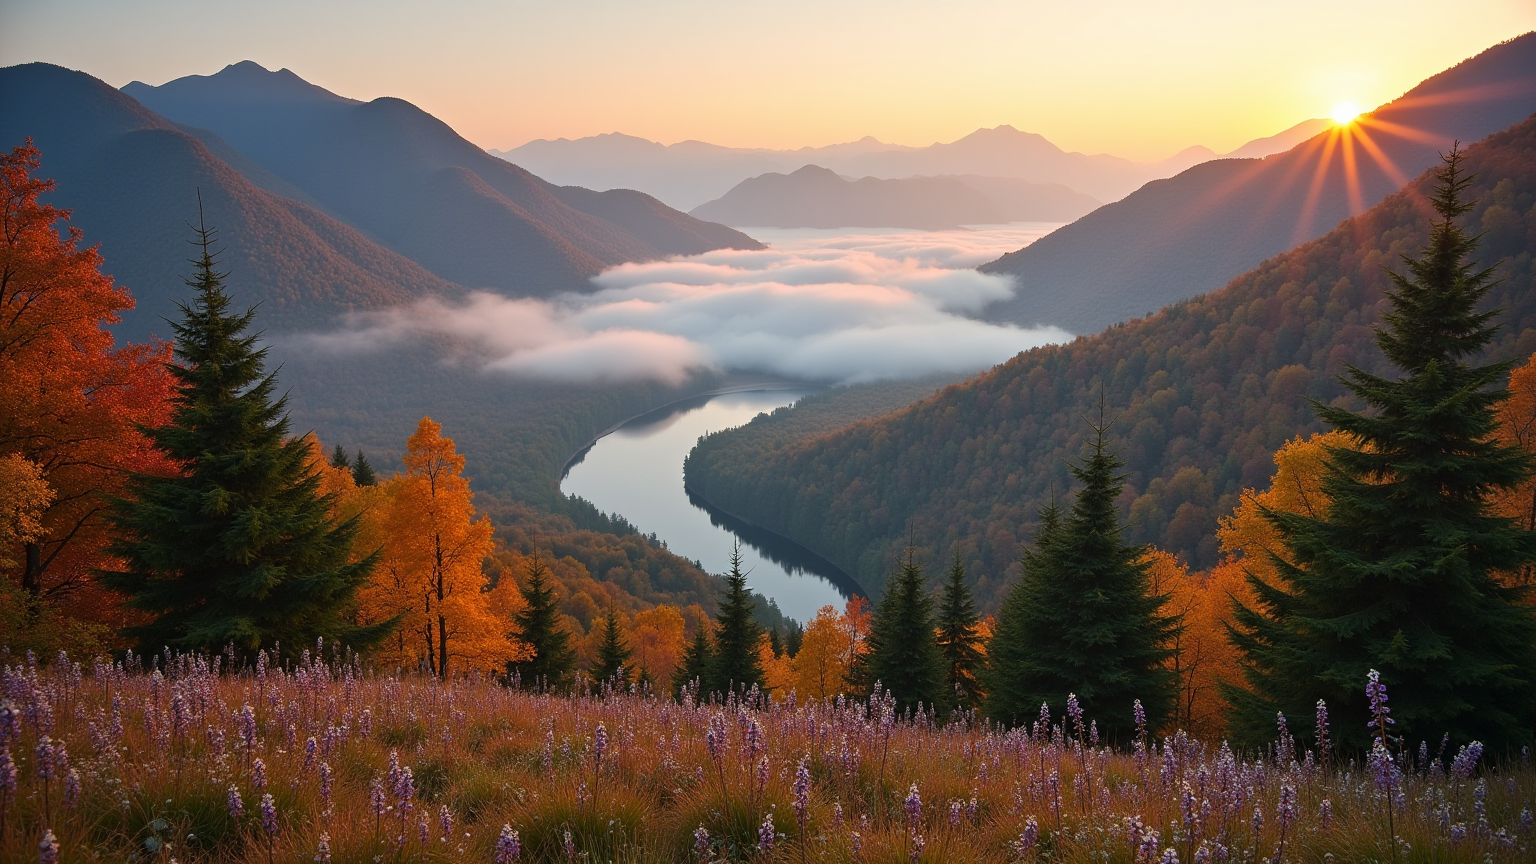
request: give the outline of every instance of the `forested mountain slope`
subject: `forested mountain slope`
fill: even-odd
[[[983,603],[994,608],[1042,504],[1071,490],[1065,463],[1080,454],[1087,418],[1096,415],[1101,384],[1130,475],[1123,500],[1133,541],[1155,543],[1204,566],[1215,561],[1215,518],[1230,511],[1244,488],[1262,484],[1271,474],[1271,455],[1288,437],[1319,429],[1306,397],[1328,402],[1342,397],[1335,377],[1351,362],[1371,371],[1387,371],[1371,336],[1385,303],[1386,272],[1427,238],[1429,174],[1319,239],[1270,260],[1216,292],[1064,345],[1036,349],[901,411],[812,439],[775,442],[761,431],[773,418],[703,439],[684,468],[689,488],[723,510],[796,540],[849,572],[870,590],[877,592],[910,531],[940,558],[957,547],[971,565]],[[1503,277],[1487,302],[1506,311],[1492,355],[1507,359],[1536,351],[1536,288],[1531,265],[1536,242],[1536,117],[1469,148],[1465,165],[1478,177],[1469,194],[1479,202],[1466,224],[1485,233],[1481,254]],[[759,450],[737,445],[747,438],[770,445]]]
[[[535,296],[590,288],[587,279],[613,264],[724,248],[762,248],[742,233],[680,213],[643,194],[621,190],[602,193],[550,184],[517,166],[487,154],[434,117],[402,99],[382,98],[365,103],[342,97],[306,82],[287,69],[273,72],[247,60],[209,76],[188,76],[154,87],[136,81],[122,90],[170,120],[213,131],[261,166],[319,201],[327,210],[442,277],[467,286]]]
[[[1494,47],[1426,81],[1349,128],[1329,130],[1284,153],[1261,159],[1225,159],[1203,163],[1167,180],[1155,181],[1018,251],[978,268],[984,272],[1012,274],[1018,286],[1014,297],[984,310],[988,320],[1056,324],[1076,333],[1088,333],[1217,288],[1267,258],[1331,230],[1339,221],[1376,203],[1436,161],[1436,154],[1455,140],[1475,142],[1536,112],[1536,32]]]
[[[261,303],[263,325],[279,329],[357,309],[383,308],[427,295],[455,296],[464,289],[432,274],[414,262],[369,240],[359,231],[284,193],[299,193],[251,163],[235,168],[224,157],[240,162],[243,158],[214,134],[178,127],[96,78],[56,66],[38,63],[0,69],[0,146],[14,147],[30,136],[42,153],[41,175],[58,182],[50,202],[73,210],[72,224],[84,230],[86,244],[101,244],[107,271],[132,291],[139,305],[116,331],[136,340],[151,332],[168,337],[162,318],[175,316],[175,300],[185,297],[188,221],[197,219],[198,193],[224,244],[223,264],[231,271],[230,285],[239,303]]]

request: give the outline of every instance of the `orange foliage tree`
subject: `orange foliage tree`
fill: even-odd
[[[357,489],[349,506],[363,515],[357,548],[364,550],[379,548],[380,564],[360,599],[365,624],[397,618],[396,636],[381,648],[388,659],[407,667],[421,667],[445,678],[461,667],[488,671],[499,670],[519,656],[520,647],[510,635],[510,616],[518,601],[515,584],[490,585],[483,566],[492,548],[492,528],[486,516],[476,519],[468,479],[462,475],[465,459],[456,453],[453,441],[441,435],[441,425],[425,417],[407,443],[404,472],[376,486]]]
[[[834,605],[820,607],[816,616],[806,626],[799,650],[793,661],[796,689],[805,697],[817,699],[831,698],[847,690],[847,677],[851,667],[850,658],[856,656],[855,627],[851,626],[846,614],[840,614]]]
[[[20,544],[19,554],[0,554],[21,561],[6,571],[22,595],[6,592],[30,610],[25,617],[35,621],[43,606],[68,615],[101,638],[125,624],[115,596],[97,584],[93,571],[107,563],[103,551],[107,538],[102,519],[107,497],[120,491],[127,471],[154,473],[174,471],[137,429],[162,424],[168,416],[171,382],[165,368],[171,357],[168,343],[116,347],[107,326],[135,304],[128,292],[99,271],[103,262],[97,247],[78,248],[83,234],[73,225],[62,239],[57,226],[70,212],[38,203],[38,195],[54,190],[54,182],[31,176],[41,163],[39,151],[29,142],[0,157],[0,382],[0,454],[16,454],[38,466],[53,495],[40,517],[40,530]]]
[[[1225,704],[1220,693],[1220,682],[1239,680],[1238,656],[1228,637],[1226,628],[1232,621],[1231,596],[1247,589],[1241,564],[1229,557],[1208,573],[1192,572],[1171,553],[1153,548],[1147,554],[1150,592],[1168,596],[1164,612],[1179,616],[1183,627],[1174,637],[1171,647],[1175,650],[1167,665],[1178,675],[1179,696],[1169,723],[1207,740],[1217,739],[1225,732]]]
[[[1516,446],[1536,456],[1536,356],[1532,356],[1528,362],[1512,371],[1509,383],[1510,398],[1500,404],[1497,437],[1505,444]],[[1499,514],[1516,520],[1526,530],[1536,530],[1536,474],[1517,486],[1501,492],[1494,502],[1494,509]],[[1527,586],[1536,585],[1536,570],[1528,566],[1517,573],[1506,574],[1506,583]]]
[[[634,665],[653,681],[669,682],[687,647],[686,622],[682,613],[676,606],[660,605],[637,613],[630,620],[629,642]]]

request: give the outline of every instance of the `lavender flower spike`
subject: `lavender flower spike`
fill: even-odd
[[[509,823],[504,825],[496,842],[494,854],[494,864],[511,864],[519,859],[520,852],[520,842],[518,832],[512,829]]]

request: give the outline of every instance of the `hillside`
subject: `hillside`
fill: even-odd
[[[979,268],[984,272],[1012,274],[1019,285],[1014,298],[994,305],[984,313],[988,320],[1055,324],[1077,333],[1088,333],[1217,288],[1267,258],[1327,232],[1345,218],[1375,204],[1432,163],[1453,140],[1476,141],[1527,118],[1536,108],[1536,32],[1494,47],[1426,81],[1348,129],[1327,131],[1284,153],[1261,160],[1231,159],[1203,163],[1167,180],[1153,182],[1026,247]]]
[[[790,174],[768,173],[742,181],[723,196],[693,209],[690,215],[733,226],[796,228],[883,227],[942,229],[967,225],[1023,221],[1069,222],[1100,206],[1097,200],[1060,185],[1032,183],[1014,178],[990,178],[977,175],[848,180],[827,169],[809,164]]]
[[[443,278],[467,286],[535,296],[589,288],[587,279],[611,265],[720,248],[762,248],[747,236],[726,227],[696,220],[637,192],[595,192],[557,186],[481,150],[431,115],[401,99],[381,98],[363,104],[309,84],[288,70],[271,72],[247,60],[209,76],[188,76],[154,87],[135,81],[122,91],[172,121],[213,131],[252,161],[311,196],[329,212]]]
[[[30,135],[43,154],[42,175],[57,180],[53,202],[73,210],[72,224],[84,230],[87,243],[100,243],[109,273],[132,290],[139,306],[117,330],[122,336],[168,335],[160,318],[175,316],[175,300],[184,296],[186,223],[196,219],[199,190],[206,212],[215,214],[226,248],[223,262],[232,272],[230,286],[239,302],[262,304],[264,323],[280,328],[352,310],[382,308],[427,295],[458,296],[464,289],[436,276],[406,258],[377,245],[355,229],[302,202],[271,192],[283,182],[257,169],[252,172],[263,187],[216,154],[240,157],[214,134],[185,131],[91,76],[44,63],[0,68],[0,146],[14,146]]]
[[[1428,236],[1422,198],[1428,173],[1358,218],[1245,274],[1218,291],[1072,343],[1026,352],[993,370],[891,415],[807,440],[774,434],[795,412],[708,437],[690,455],[684,472],[690,489],[723,510],[782,534],[826,557],[876,592],[910,529],[929,550],[960,549],[973,568],[980,598],[993,607],[1043,502],[1072,488],[1064,461],[1077,456],[1103,384],[1130,476],[1123,502],[1133,541],[1155,543],[1201,566],[1213,564],[1215,519],[1231,510],[1243,488],[1260,485],[1271,475],[1273,451],[1291,436],[1319,429],[1305,397],[1331,402],[1342,394],[1335,378],[1348,362],[1376,372],[1387,371],[1371,340],[1385,302],[1386,273]],[[1531,259],[1536,246],[1536,123],[1536,117],[1468,149],[1467,166],[1478,178],[1470,193],[1479,201],[1466,223],[1486,233],[1481,255],[1503,276],[1488,304],[1506,310],[1492,356],[1508,359],[1536,352],[1536,288]]]

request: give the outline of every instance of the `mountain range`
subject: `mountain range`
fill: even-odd
[[[789,174],[768,173],[741,182],[722,197],[693,209],[692,216],[733,226],[794,228],[885,227],[943,229],[966,225],[1021,221],[1070,222],[1100,206],[1097,200],[1058,184],[1042,184],[1014,178],[981,177],[976,175],[849,180],[826,168],[809,164]]]
[[[1044,503],[1074,488],[1067,461],[1079,458],[1102,395],[1113,418],[1112,438],[1129,476],[1122,500],[1131,542],[1154,543],[1203,568],[1216,561],[1215,519],[1233,509],[1244,489],[1263,486],[1273,470],[1272,453],[1292,436],[1321,430],[1308,398],[1327,403],[1344,397],[1337,377],[1349,363],[1375,374],[1393,374],[1371,337],[1387,306],[1388,272],[1428,241],[1426,200],[1435,179],[1429,173],[1323,236],[1266,262],[1215,292],[1070,343],[1027,351],[994,369],[896,412],[829,430],[820,422],[801,422],[802,407],[761,416],[748,425],[704,438],[686,460],[688,490],[728,514],[791,539],[828,559],[877,595],[901,550],[914,535],[936,564],[957,551],[966,561],[982,604],[992,608],[1017,571],[1017,557]],[[1502,310],[1489,356],[1498,361],[1536,353],[1536,122],[1534,117],[1466,149],[1465,168],[1475,181],[1464,194],[1477,205],[1464,218],[1467,228],[1482,235],[1481,262],[1500,276],[1484,307]],[[808,410],[818,416],[847,416],[833,405],[834,392]]]
[[[740,182],[767,173],[790,173],[807,165],[816,165],[846,176],[897,179],[917,176],[966,175],[1015,178],[1037,183],[1062,185],[1101,201],[1115,201],[1150,180],[1168,176],[1218,155],[1203,146],[1193,146],[1161,162],[1141,163],[1109,155],[1090,155],[1064,151],[1041,136],[1006,126],[978,130],[956,141],[917,147],[889,144],[869,136],[853,142],[791,150],[726,147],[693,140],[666,145],[617,132],[577,139],[538,139],[508,151],[490,151],[554,181],[596,188],[630,188],[644,191],[680,209],[690,209],[723,196]],[[1265,155],[1287,149],[1328,121],[1308,120],[1281,133],[1243,145],[1242,155]]]
[[[988,307],[983,316],[994,321],[1055,324],[1077,333],[1089,333],[1219,287],[1268,258],[1327,232],[1342,220],[1377,203],[1436,160],[1455,141],[1475,141],[1523,120],[1536,111],[1536,32],[1498,45],[1419,84],[1406,94],[1348,126],[1331,128],[1280,154],[1261,159],[1227,159],[1205,162],[1166,180],[1155,181],[1024,248],[979,268],[984,272],[1013,275],[1017,286],[1014,298]]]

